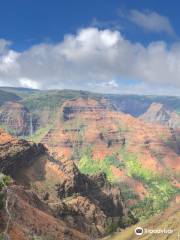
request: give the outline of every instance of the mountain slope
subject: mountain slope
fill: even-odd
[[[166,207],[168,203],[178,192],[180,164],[180,157],[179,144],[172,129],[157,124],[147,123],[141,120],[125,114],[116,112],[106,107],[106,100],[100,101],[80,98],[75,100],[67,101],[60,107],[55,118],[54,125],[41,141],[49,150],[53,155],[58,157],[63,160],[72,159],[76,162],[81,172],[88,174],[96,174],[102,171],[106,173],[108,180],[113,183],[120,185],[128,205],[132,206],[133,210],[138,217],[146,217],[159,211]]]
[[[180,227],[180,221],[179,223],[180,215],[180,207],[179,203],[172,203],[171,206],[162,213],[158,215],[156,215],[152,217],[148,220],[144,222],[141,222],[129,228],[128,228],[120,233],[115,234],[115,235],[105,239],[108,240],[122,240],[120,239],[127,240],[134,240],[138,239],[145,240],[154,240],[158,239],[165,240],[177,240],[178,238],[179,231]],[[172,230],[174,231],[170,234],[150,234],[146,233],[141,236],[136,236],[134,231],[136,227],[140,227],[139,226],[145,229],[153,230],[156,229],[164,230],[164,229],[168,230]]]
[[[62,221],[54,217],[52,212],[47,205],[42,202],[32,191],[26,190],[22,187],[16,185],[12,185],[3,190],[5,204],[6,204],[4,208],[0,209],[0,232],[2,237],[8,237],[14,240],[29,240],[40,239],[65,240],[63,239],[72,240],[88,240],[89,237],[75,230],[68,228],[66,224]],[[10,219],[8,226],[8,219]]]
[[[33,119],[32,121],[32,117],[30,113],[27,108],[22,105],[21,103],[17,102],[5,102],[0,108],[0,125],[4,127],[10,134],[12,134],[16,136],[23,136],[30,135],[31,133],[31,128],[33,132],[35,129],[35,123]]]
[[[18,186],[12,185],[2,189],[2,195],[5,202],[10,204],[12,217],[11,222],[11,227],[18,224],[17,229],[23,234],[29,234],[32,240],[32,234],[43,237],[45,236],[51,239],[57,239],[58,234],[67,234],[67,240],[73,235],[72,239],[77,239],[76,234],[80,236],[79,239],[86,239],[87,235],[95,239],[98,237],[107,235],[111,228],[123,227],[122,219],[126,218],[129,222],[126,226],[132,224],[136,221],[125,205],[119,187],[113,186],[107,182],[105,174],[99,174],[90,177],[81,173],[76,166],[71,160],[67,161],[61,161],[50,156],[45,147],[41,144],[37,144],[23,140],[19,140],[7,134],[2,130],[0,130],[0,171],[11,176]],[[3,224],[1,231],[5,231],[5,226],[7,222],[8,212],[5,208],[6,203],[0,212]],[[58,223],[60,218],[61,223],[58,229],[54,233],[53,229]],[[50,225],[50,230],[47,229],[48,221]],[[74,230],[84,233],[82,235]],[[8,231],[11,236],[10,226]],[[10,198],[7,194],[11,194]],[[65,226],[67,229],[63,230]],[[108,209],[110,204],[111,208]],[[20,228],[21,222],[23,223]]]
[[[0,90],[0,106],[4,103],[8,101],[17,101],[21,99],[19,96],[13,93],[11,93]]]
[[[162,104],[158,103],[154,103],[152,104],[151,104],[147,111],[142,115],[141,114],[140,119],[142,119],[148,122],[157,123],[174,128],[180,128],[180,115],[175,112],[171,109],[167,107]]]
[[[119,95],[113,94],[115,95],[108,94],[104,96],[114,105],[114,106],[118,111],[122,111],[122,112],[130,114],[133,116],[137,117],[145,113],[152,103],[159,103],[164,105],[176,112],[179,113],[180,111],[180,97],[172,96],[166,96],[146,95]]]
[[[100,192],[105,192],[106,197],[109,199],[113,192],[118,193],[119,186],[125,202],[131,209],[136,217],[143,219],[147,219],[152,215],[160,212],[166,208],[171,200],[179,193],[180,150],[178,129],[170,128],[161,124],[152,122],[146,122],[142,119],[133,117],[118,111],[109,103],[109,99],[103,98],[96,95],[90,96],[89,93],[74,91],[48,91],[45,95],[41,92],[24,99],[22,104],[26,105],[28,109],[37,120],[39,130],[28,139],[43,143],[50,153],[44,153],[37,157],[36,161],[30,162],[30,166],[18,170],[15,180],[36,192],[41,199],[51,205],[54,211],[59,214],[70,227],[95,234],[93,236],[101,236],[111,229],[115,229],[117,226],[112,210],[111,214],[112,224],[106,225],[107,212],[103,210],[102,203],[103,197],[99,203],[93,202],[89,195],[86,193],[85,189],[77,188],[78,183],[85,183],[88,187],[93,178],[103,183],[105,178],[106,180]],[[173,98],[169,97],[160,99],[168,102],[177,108],[178,98]],[[108,193],[104,187],[109,184],[114,186]],[[131,219],[122,219],[126,226]],[[97,191],[94,192],[97,194],[92,197],[97,201],[98,196]],[[73,217],[67,218],[70,213],[78,218]],[[85,181],[83,176],[88,174],[89,176]],[[84,211],[84,209],[95,209],[92,211]],[[93,213],[94,219],[90,218],[90,213]],[[142,100],[146,102],[147,98],[143,96]],[[136,96],[137,102],[137,106],[140,97]],[[100,173],[104,171],[106,178]],[[90,184],[90,192],[94,185]],[[68,173],[68,178],[66,178],[66,170]],[[148,98],[154,101],[154,97]],[[70,172],[65,169],[71,168]],[[78,224],[83,221],[83,225]],[[95,226],[91,224],[95,221]]]
[[[107,108],[126,113],[130,114],[133,116],[139,116],[146,112],[150,105],[155,102],[165,105],[170,108],[175,112],[179,112],[180,99],[179,97],[159,96],[149,96],[127,95],[119,95],[91,93],[92,92],[69,90],[55,90],[43,91],[31,89],[21,88],[10,88],[4,87],[4,88],[0,88],[0,90],[3,89],[3,93],[6,95],[11,95],[15,94],[17,98],[16,101],[18,100],[31,114],[33,123],[34,130],[46,128],[46,125],[52,124],[54,120],[54,116],[57,110],[65,101],[80,98],[80,97],[85,99],[89,98],[97,100],[106,99]],[[0,96],[0,103],[1,101],[1,94],[2,96],[2,103],[9,101],[15,101],[12,99],[6,99],[1,93]]]

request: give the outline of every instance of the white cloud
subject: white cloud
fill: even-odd
[[[88,86],[92,88],[95,88],[97,92],[105,92],[109,93],[110,92],[122,90],[119,88],[119,84],[114,80],[110,80],[108,81],[103,82],[105,81],[103,81],[99,83],[93,83],[95,84],[89,83],[88,82]]]
[[[13,72],[17,67],[18,69],[18,65],[16,61],[18,57],[19,54],[14,51],[10,50],[5,53],[3,53],[0,57],[0,72],[5,74],[6,75],[10,74],[10,72]]]
[[[19,81],[22,87],[30,88],[37,89],[40,87],[39,83],[31,79],[25,78],[20,78]]]
[[[142,12],[135,10],[131,10],[130,13],[129,18],[132,22],[141,27],[145,30],[152,32],[162,32],[166,33],[170,35],[175,35],[174,29],[173,28],[168,18],[159,14],[155,12],[147,11]]]
[[[11,42],[4,39],[0,39],[0,55],[6,51],[11,44]]]
[[[155,92],[172,94],[180,88],[180,43],[173,44],[172,46],[167,46],[165,42],[152,42],[146,47],[139,43],[133,43],[123,37],[119,31],[113,31],[108,29],[104,30],[99,30],[96,28],[87,28],[78,31],[76,35],[69,35],[65,36],[64,40],[56,44],[42,44],[36,45],[23,52],[16,52],[5,46],[6,50],[0,55],[0,85],[17,86],[47,89],[60,88],[83,89],[92,91],[107,92],[126,92],[151,93]],[[1,48],[1,40],[0,42],[0,50]]]

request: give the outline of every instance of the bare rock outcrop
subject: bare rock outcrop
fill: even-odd
[[[160,103],[152,103],[145,113],[139,117],[142,119],[148,122],[156,123],[174,128],[180,128],[180,115],[179,115],[174,111],[168,107]]]
[[[5,102],[0,108],[0,124],[6,127],[7,130],[12,134],[16,136],[22,136],[29,135],[31,131],[31,127],[33,130],[33,123],[31,115],[27,108],[22,104],[17,102]]]
[[[29,190],[24,189],[22,186],[13,185],[8,187],[3,190],[4,198],[4,207],[0,209],[0,230],[1,236],[5,238],[3,239],[23,240],[43,239],[62,240],[87,240],[90,238],[88,236],[73,229],[68,227],[66,223],[61,220],[54,217],[52,212],[50,208],[37,197],[37,195]]]
[[[136,220],[134,218],[128,210],[125,205],[119,187],[114,187],[108,182],[104,173],[100,173],[96,175],[90,176],[85,175],[79,172],[76,166],[71,160],[67,162],[62,164],[63,171],[66,173],[66,177],[62,183],[57,186],[59,198],[63,200],[63,204],[58,206],[56,210],[61,217],[72,227],[76,228],[81,231],[86,233],[92,237],[96,238],[101,236],[105,236],[108,232],[108,228],[111,226],[118,227],[123,227],[121,224],[123,218],[129,218],[131,223],[135,223]]]
[[[136,221],[125,206],[119,187],[113,186],[108,182],[104,173],[100,173],[93,176],[82,174],[78,169],[75,163],[71,160],[55,159],[50,156],[42,144],[37,144],[23,140],[16,139],[7,134],[2,130],[0,130],[0,171],[11,176],[17,183],[22,185],[30,190],[25,189],[21,186],[16,185],[8,191],[12,194],[11,199],[15,196],[16,200],[11,204],[13,212],[15,227],[18,223],[18,227],[23,235],[24,233],[20,226],[22,222],[26,229],[36,235],[41,237],[42,233],[46,236],[51,236],[50,231],[55,231],[56,235],[52,235],[52,239],[87,239],[88,236],[93,239],[107,235],[110,229],[114,230],[119,227],[123,227],[123,218],[128,218],[131,225]],[[66,230],[62,230],[61,234],[67,234],[68,237],[60,238],[59,227],[52,227],[57,225],[60,220]],[[77,234],[83,233],[79,238],[73,235],[73,229],[77,229]],[[2,221],[7,222],[7,215]],[[42,189],[43,194],[39,194]],[[42,227],[40,222],[43,222]],[[35,193],[32,192],[32,188]]]
[[[0,130],[0,171],[8,175],[11,175],[12,177],[17,174],[18,169],[30,166],[35,159],[42,154],[46,152],[46,151],[45,147],[41,144],[37,144],[23,140],[19,140],[14,138],[7,134],[1,129]]]

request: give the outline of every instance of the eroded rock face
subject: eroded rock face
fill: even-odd
[[[68,101],[63,104],[62,111],[62,116],[65,121],[72,119],[78,114],[81,113],[86,113],[86,114],[90,113],[95,113],[98,111],[106,111],[107,107],[107,103],[106,100],[97,101],[93,99],[86,99],[80,98],[74,101]]]
[[[148,109],[144,114],[140,116],[140,119],[142,119],[148,122],[157,123],[174,128],[180,128],[180,116],[175,112],[171,109],[162,104],[158,103],[152,103]]]
[[[12,204],[12,210],[15,217],[12,224],[13,234],[15,229],[19,229],[20,233],[25,235],[24,239],[28,239],[24,232],[24,228],[38,236],[53,236],[49,239],[60,239],[60,234],[67,234],[67,238],[61,239],[88,239],[87,235],[91,238],[95,239],[104,236],[108,234],[107,228],[112,225],[117,227],[122,225],[120,224],[122,217],[129,217],[132,223],[135,222],[134,218],[131,216],[123,202],[119,187],[113,187],[106,181],[106,176],[103,172],[93,176],[88,176],[81,173],[72,160],[56,160],[50,156],[43,145],[16,139],[7,134],[2,130],[0,130],[0,171],[11,176],[17,183],[22,185],[30,190],[26,190],[19,186],[15,186],[9,190],[11,194],[11,199],[16,199]],[[60,220],[66,230],[59,229],[59,227],[52,227],[57,225]],[[77,232],[77,238],[74,229],[85,234],[84,235]],[[2,217],[5,223],[8,216]],[[45,226],[47,221],[48,229]],[[50,232],[55,230],[55,234]],[[20,227],[22,222],[23,229]],[[28,219],[25,218],[27,213]]]
[[[18,140],[5,133],[3,130],[0,130],[0,171],[8,175],[15,176],[17,172],[20,168],[22,168],[30,166],[35,159],[46,151],[45,147],[41,144],[37,144],[30,142],[25,141],[27,140]]]
[[[53,127],[42,140],[42,143],[53,153],[55,157],[65,160],[72,159],[76,162],[84,156],[84,154],[90,154],[90,159],[97,161],[105,161],[108,156],[114,156],[117,160],[117,165],[113,163],[110,163],[110,170],[117,180],[122,182],[122,186],[127,186],[142,200],[146,197],[148,197],[148,190],[143,182],[140,181],[129,175],[125,159],[128,155],[137,158],[138,163],[148,170],[158,175],[166,173],[167,169],[175,173],[175,177],[178,175],[180,168],[180,135],[178,129],[172,129],[167,126],[161,125],[154,122],[150,123],[139,118],[136,118],[123,113],[114,111],[108,107],[103,110],[97,107],[102,104],[95,100],[76,99],[64,102],[57,114],[55,123]],[[66,181],[64,183],[65,187],[67,191],[61,195],[65,198],[68,191],[72,193],[72,186],[68,186]],[[66,107],[71,108],[71,112],[66,112],[66,120],[63,120],[63,114]],[[136,200],[130,201],[125,202],[130,205],[135,204]],[[125,150],[126,157],[122,152]],[[64,192],[64,187],[60,191]],[[84,180],[83,179],[81,185],[82,185]],[[121,166],[118,165],[119,162]]]
[[[0,107],[0,124],[5,126],[10,133],[16,136],[22,136],[29,135],[33,124],[33,123],[30,122],[32,121],[31,116],[27,108],[24,107],[21,103],[11,102],[6,102],[5,104]]]
[[[63,204],[58,206],[56,210],[58,214],[58,216],[66,221],[68,225],[79,230],[80,232],[84,232],[85,233],[92,238],[95,239],[101,236],[103,236],[107,234],[106,230],[107,226],[107,217],[98,205],[92,201],[87,197],[79,195],[79,196],[73,198],[67,202],[63,203]]]
[[[22,186],[13,185],[8,187],[3,191],[4,195],[4,200],[6,203],[2,209],[0,209],[0,233],[2,233],[6,239],[21,240],[33,240],[38,238],[42,239],[63,240],[88,240],[89,238],[88,236],[73,229],[68,227],[66,223],[54,217],[52,212],[50,208],[38,198],[36,194],[29,190],[24,189]],[[7,227],[9,216],[10,220],[8,228]]]
[[[112,117],[112,106],[109,106],[107,102],[103,99],[98,101],[93,99],[84,99],[81,98],[73,100],[64,102],[56,116],[56,120],[53,127],[43,138],[41,142],[51,151],[61,157],[63,156],[68,159],[72,157],[74,160],[78,160],[78,154],[73,154],[74,149],[81,149],[85,148],[89,145],[94,145],[95,143],[99,156],[102,152],[102,156],[95,157],[99,158],[103,158],[106,154],[110,154],[116,149],[120,146],[124,145],[126,141],[124,133],[125,129],[121,130],[121,123],[118,119],[118,115]],[[116,113],[114,111],[114,116]],[[104,149],[106,152],[105,154]]]
[[[122,217],[129,217],[133,223],[135,220],[128,210],[123,202],[122,196],[119,187],[112,187],[107,181],[106,176],[103,172],[93,176],[88,176],[80,173],[75,164],[71,161],[62,164],[63,168],[66,175],[65,179],[61,184],[57,186],[59,197],[64,201],[63,205],[60,205],[58,209],[59,215],[61,217],[70,224],[71,227],[74,227],[81,231],[86,233],[94,238],[97,237],[106,235],[107,233],[108,226],[113,224],[121,227],[120,224]]]

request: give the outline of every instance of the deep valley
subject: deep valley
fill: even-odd
[[[159,226],[172,226],[175,234],[165,239],[175,239],[179,226],[177,218],[173,224],[173,217],[178,216],[180,209],[180,97],[99,94],[82,91],[66,90],[43,91],[19,88],[0,88],[0,234],[0,239],[26,240],[62,240],[100,239],[106,237],[113,240],[137,239],[133,232],[138,223],[144,226],[155,226],[155,222],[159,221]],[[145,236],[141,239],[156,239]]]

